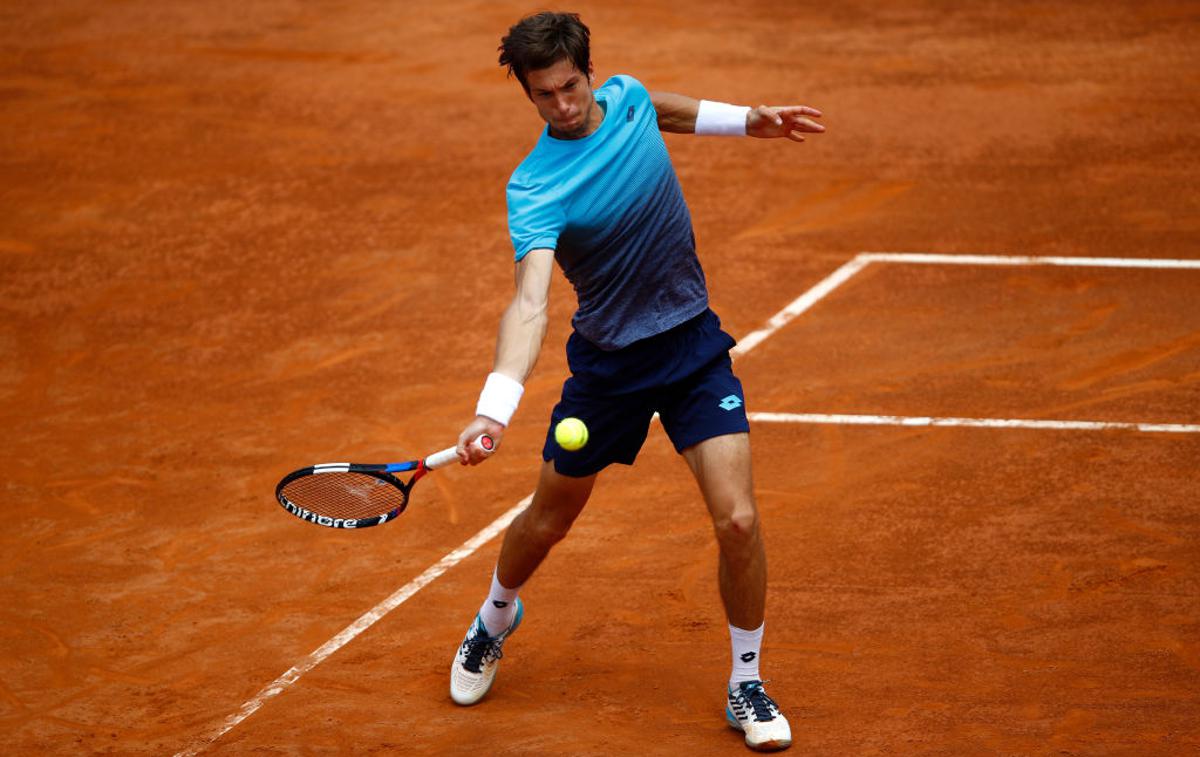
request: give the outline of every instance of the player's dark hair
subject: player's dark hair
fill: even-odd
[[[508,76],[516,76],[528,94],[529,90],[527,79],[528,72],[548,68],[563,59],[571,60],[577,69],[586,74],[590,63],[590,35],[588,27],[583,24],[577,13],[556,13],[547,11],[523,18],[509,29],[508,34],[501,39],[499,65],[508,67]]]

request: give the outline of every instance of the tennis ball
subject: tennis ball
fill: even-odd
[[[576,451],[585,446],[588,440],[588,429],[582,420],[572,417],[568,417],[559,422],[555,429],[555,439],[559,446],[568,451]]]

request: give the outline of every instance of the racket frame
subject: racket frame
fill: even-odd
[[[275,491],[276,499],[285,511],[305,521],[321,526],[342,529],[360,529],[382,524],[396,518],[406,509],[411,491],[416,482],[430,471],[459,461],[455,447],[450,447],[418,460],[383,464],[323,463],[299,469],[284,476],[277,485]],[[315,513],[292,502],[284,494],[284,489],[291,482],[310,475],[320,475],[328,473],[355,473],[369,476],[394,487],[401,492],[402,497],[398,506],[384,513],[363,518],[335,518]],[[489,435],[482,435],[471,444],[489,455],[495,448],[495,442]],[[407,482],[392,474],[410,472],[414,472]]]

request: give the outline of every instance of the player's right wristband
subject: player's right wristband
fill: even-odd
[[[508,425],[520,402],[524,389],[521,383],[500,373],[492,372],[488,376],[478,402],[475,414],[492,419],[504,426]]]
[[[694,130],[696,135],[741,136],[745,136],[747,118],[750,108],[715,101],[701,100],[699,106]]]

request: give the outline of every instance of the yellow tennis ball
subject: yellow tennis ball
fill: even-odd
[[[562,448],[568,451],[576,451],[585,446],[588,440],[588,429],[582,420],[572,417],[568,417],[559,422],[555,429],[555,440]]]

